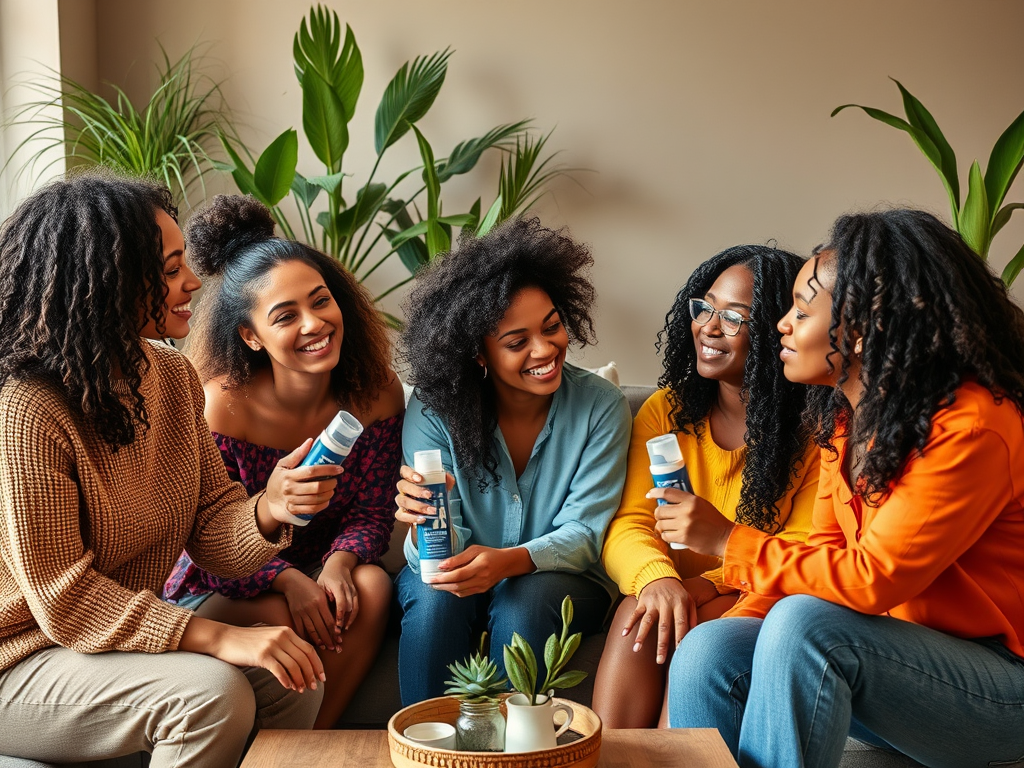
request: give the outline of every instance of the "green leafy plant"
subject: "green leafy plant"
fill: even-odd
[[[505,666],[513,688],[529,698],[531,706],[536,704],[537,695],[551,694],[555,688],[568,688],[577,685],[586,678],[587,673],[580,671],[563,671],[580,644],[582,633],[569,634],[569,627],[573,618],[573,607],[570,597],[566,596],[561,606],[562,629],[560,635],[552,634],[545,643],[544,656],[546,675],[541,685],[537,687],[538,671],[537,658],[531,646],[517,633],[513,633],[511,645],[505,645],[503,650]]]
[[[178,200],[190,204],[189,196],[199,184],[205,197],[204,175],[216,167],[208,151],[218,147],[219,136],[234,135],[218,84],[202,72],[202,61],[194,46],[173,64],[162,47],[163,62],[158,67],[159,83],[150,100],[141,110],[135,107],[122,89],[108,83],[116,98],[111,102],[72,79],[55,73],[50,80],[23,83],[41,97],[23,105],[12,116],[10,120],[33,123],[38,127],[18,146],[33,150],[19,172],[43,173],[57,160],[51,160],[40,169],[37,165],[56,147],[62,148],[71,165],[105,166],[133,175],[153,176],[167,184]],[[64,108],[59,117],[53,116],[53,107]]]
[[[447,688],[444,692],[466,702],[475,703],[494,701],[502,694],[508,691],[508,679],[500,673],[496,664],[488,658],[486,651],[487,633],[483,632],[477,651],[463,663],[457,662],[447,667],[454,677],[446,682]]]
[[[408,282],[418,269],[451,246],[454,226],[483,235],[497,223],[532,206],[553,178],[577,171],[551,163],[553,156],[540,158],[550,133],[536,140],[529,135],[529,120],[497,126],[482,136],[458,143],[447,157],[436,160],[430,143],[416,125],[430,110],[444,82],[451,51],[447,49],[404,63],[387,86],[376,111],[374,125],[375,162],[367,179],[351,193],[343,162],[349,146],[349,125],[355,113],[363,83],[362,55],[350,26],[341,27],[337,13],[318,5],[303,19],[293,42],[294,69],[303,95],[302,129],[310,148],[323,165],[320,175],[306,176],[298,172],[298,132],[290,127],[273,140],[257,159],[246,161],[227,136],[223,143],[231,162],[226,165],[239,189],[268,205],[285,236],[312,244],[337,259],[359,279],[364,281],[396,253],[410,275],[377,296],[378,301]],[[505,153],[497,198],[482,216],[480,197],[467,212],[447,216],[442,210],[441,187],[447,180],[472,170],[486,151],[494,149]],[[377,180],[380,163],[388,149],[410,132],[416,137],[422,164],[386,182]],[[298,226],[293,226],[279,204],[290,194],[298,211]],[[418,207],[425,194],[425,213]]]
[[[894,80],[902,95],[906,120],[877,109],[854,104],[842,105],[833,110],[832,116],[849,107],[859,108],[875,119],[907,133],[936,170],[947,192],[953,223],[967,244],[983,259],[987,259],[992,239],[1009,220],[1014,211],[1024,208],[1024,203],[1014,202],[1004,204],[1005,197],[1024,162],[1024,111],[1017,117],[997,140],[991,152],[984,175],[976,159],[971,166],[968,178],[968,193],[961,206],[960,187],[955,154],[929,111],[898,81]],[[1003,269],[1002,278],[1006,285],[1011,285],[1024,266],[1024,245]]]

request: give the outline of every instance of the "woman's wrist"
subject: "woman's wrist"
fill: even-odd
[[[181,651],[197,653],[214,656],[226,625],[219,622],[193,615],[188,622],[179,641],[177,650]]]
[[[348,570],[352,570],[358,565],[360,560],[359,556],[352,552],[345,550],[339,550],[332,553],[324,562],[324,569],[331,568],[343,568]]]
[[[505,559],[505,565],[502,570],[504,571],[504,578],[515,576],[527,575],[536,571],[536,565],[533,560],[528,549],[520,546],[501,550]]]
[[[270,511],[265,488],[256,498],[255,513],[257,526],[261,534],[264,538],[269,540],[278,530],[283,523],[274,518]]]

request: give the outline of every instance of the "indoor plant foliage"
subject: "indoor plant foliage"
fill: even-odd
[[[877,109],[851,104],[842,105],[832,112],[832,116],[849,107],[858,107],[875,119],[908,133],[939,174],[948,196],[953,224],[968,245],[983,259],[987,259],[992,239],[1009,220],[1013,212],[1024,207],[1020,202],[1004,203],[1005,197],[1024,162],[1024,111],[1017,117],[997,140],[991,152],[984,175],[976,159],[971,166],[968,178],[968,191],[962,205],[955,153],[927,109],[898,81],[894,81],[902,94],[906,120]],[[1024,245],[1003,269],[1002,280],[1009,287],[1024,266]]]
[[[363,281],[396,252],[411,275],[435,255],[451,248],[453,226],[483,234],[500,221],[531,206],[547,180],[570,171],[539,157],[547,136],[535,141],[527,132],[529,120],[497,126],[482,136],[458,143],[446,158],[435,160],[431,145],[415,125],[429,112],[444,82],[451,53],[448,49],[404,63],[387,86],[375,113],[374,135],[375,162],[367,180],[353,189],[343,166],[349,146],[349,125],[356,111],[364,76],[362,55],[350,27],[342,28],[337,14],[319,5],[303,19],[293,42],[294,69],[302,91],[302,129],[309,146],[323,165],[320,174],[305,176],[297,171],[298,132],[290,127],[273,140],[253,163],[247,164],[226,136],[224,143],[231,160],[230,170],[239,189],[270,207],[284,235],[317,246]],[[482,216],[480,198],[465,214],[443,215],[440,197],[441,187],[449,178],[472,171],[483,153],[492,148],[506,153],[498,197]],[[378,169],[386,151],[411,132],[415,135],[423,164],[387,181],[378,180]],[[279,204],[290,194],[298,210],[298,227],[290,222]],[[380,294],[378,300],[407,282],[411,277]],[[425,193],[425,213],[419,209]]]
[[[204,175],[217,165],[208,152],[218,146],[218,137],[233,134],[218,84],[202,72],[202,61],[193,47],[173,64],[161,47],[163,62],[158,67],[158,85],[148,103],[138,110],[121,88],[107,82],[115,97],[111,102],[68,77],[55,74],[50,81],[23,83],[41,97],[19,108],[11,119],[31,122],[39,127],[17,147],[27,146],[33,150],[21,171],[46,172],[35,165],[55,147],[61,147],[71,165],[104,166],[135,176],[151,176],[163,181],[179,200],[191,205],[189,195],[198,183],[205,197]],[[48,107],[63,107],[60,118],[48,116]]]
[[[457,662],[448,666],[453,676],[445,693],[460,699],[460,713],[456,725],[457,742],[461,750],[501,752],[505,745],[505,721],[499,710],[499,697],[508,691],[508,679],[501,674],[497,665],[487,657],[487,632],[481,636],[477,651],[464,663]]]
[[[527,697],[531,706],[538,704],[538,696],[544,696],[545,702],[556,688],[568,688],[577,685],[586,678],[587,673],[580,671],[563,671],[581,643],[582,633],[568,634],[573,615],[573,608],[571,598],[566,595],[561,607],[562,629],[560,635],[552,634],[545,643],[544,656],[546,676],[538,688],[538,666],[535,653],[528,643],[517,633],[513,633],[511,645],[504,645],[504,657],[505,667],[513,688]]]

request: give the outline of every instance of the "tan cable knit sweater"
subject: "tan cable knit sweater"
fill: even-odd
[[[0,670],[10,667],[37,650],[57,644],[85,653],[119,650],[158,653],[176,648],[192,612],[163,602],[157,596],[182,548],[203,568],[229,578],[251,573],[291,541],[290,526],[283,526],[275,542],[266,541],[256,526],[254,501],[249,500],[241,484],[230,482],[203,415],[204,395],[196,373],[181,353],[154,343],[146,350],[152,364],[141,385],[151,427],[140,431],[134,443],[115,452],[69,408],[62,394],[53,386],[27,381],[7,382],[0,394]]]

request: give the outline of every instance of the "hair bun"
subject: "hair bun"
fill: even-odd
[[[188,221],[184,233],[188,257],[196,272],[203,277],[219,276],[238,253],[250,246],[274,237],[275,222],[268,208],[253,197],[236,195],[217,195],[196,210]]]

